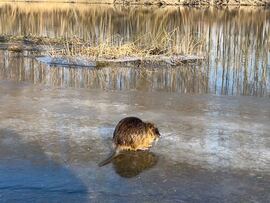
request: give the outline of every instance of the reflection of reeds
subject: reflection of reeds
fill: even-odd
[[[210,70],[203,64],[200,66],[184,66],[172,68],[153,69],[143,68],[108,67],[99,69],[77,68],[47,67],[46,65],[40,64],[32,58],[19,57],[16,53],[12,54],[6,51],[0,51],[0,79],[10,79],[20,81],[29,81],[37,84],[41,83],[47,85],[65,87],[79,87],[95,89],[127,90],[134,89],[148,91],[165,91],[187,93],[211,93],[235,95],[242,94],[249,95],[266,96],[270,95],[269,89],[267,89],[267,67],[265,66],[260,70],[256,68],[251,70],[247,69],[244,71],[238,68],[233,69],[225,68],[223,74],[218,73],[216,77],[212,77],[216,69]],[[216,88],[212,83],[217,84]],[[218,84],[223,82],[223,86]]]
[[[81,78],[85,87],[109,87],[109,84],[118,85],[126,88],[131,87],[149,88],[163,88],[165,84],[158,81],[165,81],[172,90],[178,91],[176,87],[181,87],[191,92],[191,86],[194,85],[194,92],[207,90],[214,93],[223,94],[269,95],[269,68],[270,30],[270,10],[252,7],[248,8],[228,8],[222,9],[208,8],[196,9],[179,7],[175,8],[167,7],[163,8],[127,7],[98,6],[77,4],[38,4],[28,4],[22,3],[8,4],[0,3],[0,34],[23,35],[31,34],[37,36],[46,36],[52,38],[58,37],[70,38],[74,36],[97,46],[103,43],[116,46],[131,43],[143,36],[148,36],[141,40],[141,46],[150,42],[147,46],[151,46],[155,38],[165,37],[167,33],[174,33],[168,41],[171,47],[179,45],[184,46],[181,41],[187,37],[196,41],[205,40],[202,47],[203,52],[209,53],[207,63],[200,67],[204,76],[199,80],[200,74],[197,68],[192,74],[190,69],[185,75],[189,80],[189,87],[186,79],[176,74],[174,70],[161,76],[159,70],[155,75],[152,71],[145,73],[141,70],[136,72],[126,69],[119,69],[83,70]],[[124,79],[134,77],[139,81],[129,81]],[[50,76],[50,71],[43,67],[46,74]],[[66,83],[72,79],[65,78]],[[7,75],[9,70],[6,65]],[[64,74],[68,74],[67,68]],[[56,81],[61,80],[54,77]]]

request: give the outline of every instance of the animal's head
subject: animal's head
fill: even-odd
[[[157,139],[161,136],[157,127],[152,123],[146,123],[147,130],[149,133],[154,138],[152,139]]]

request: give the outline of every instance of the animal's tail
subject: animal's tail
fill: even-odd
[[[113,151],[108,158],[107,158],[98,164],[99,167],[101,167],[110,163],[119,153],[119,152],[117,149]]]

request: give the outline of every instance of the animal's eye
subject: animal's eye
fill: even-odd
[[[155,128],[155,133],[159,135],[160,134],[157,128]]]

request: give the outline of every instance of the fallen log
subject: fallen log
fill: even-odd
[[[182,56],[184,55],[163,56],[155,55],[156,56],[142,57],[132,57],[128,56],[115,59],[97,58],[98,59],[90,58],[79,57],[57,56],[40,56],[35,58],[40,62],[53,66],[86,67],[92,67],[90,68],[99,67],[113,66],[118,65],[132,67],[152,67],[173,66],[177,66],[183,64],[191,63],[195,63],[204,60],[204,56],[190,55]]]

